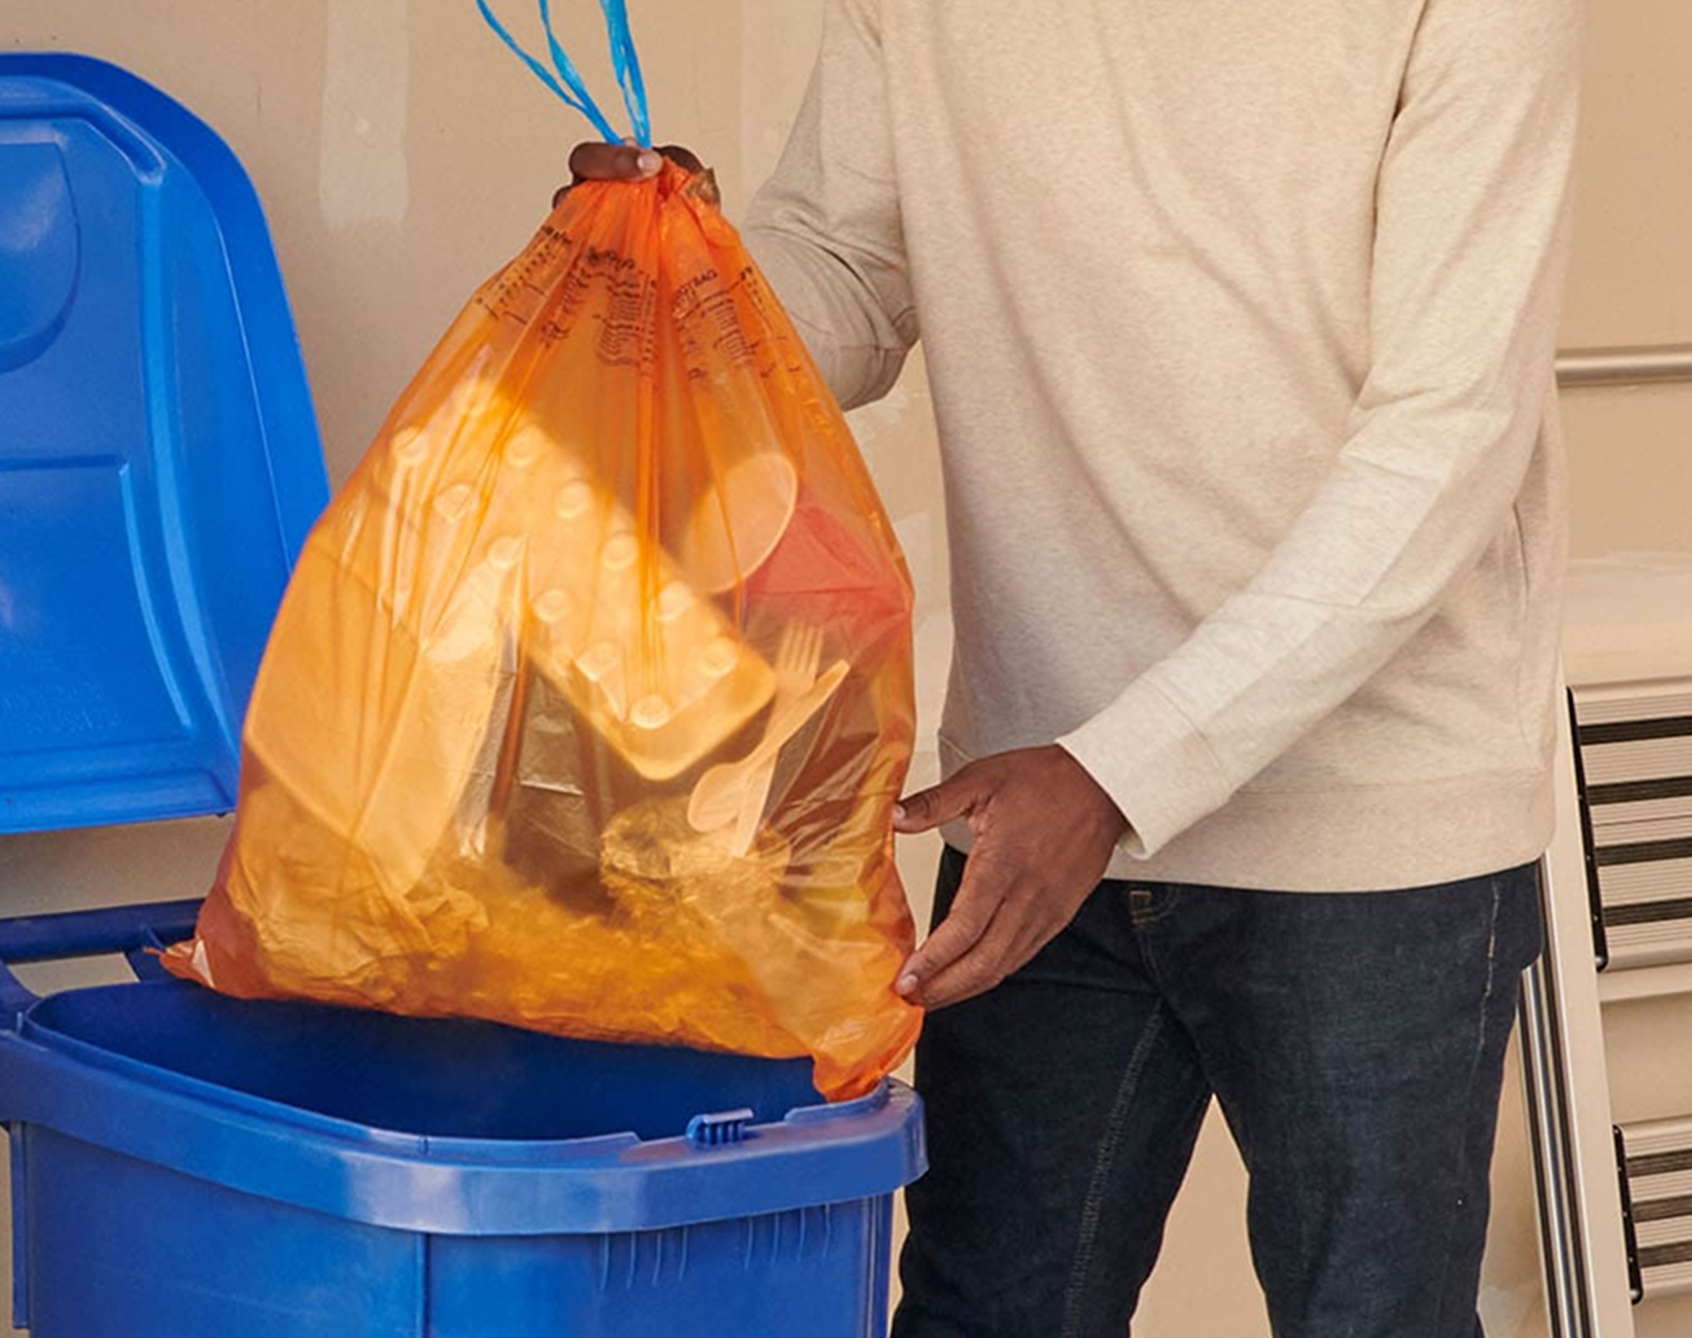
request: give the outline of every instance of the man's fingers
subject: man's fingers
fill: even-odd
[[[926,981],[945,970],[962,957],[983,937],[990,923],[991,907],[977,915],[961,905],[955,905],[953,911],[907,962],[897,984],[897,990],[904,997],[921,1002]]]
[[[919,989],[920,1001],[929,1011],[946,1007],[990,991],[1034,958],[1051,936],[1041,928],[1041,918],[1034,911],[1040,889],[1015,868],[986,865],[980,870],[987,893],[975,894],[994,903],[994,912],[985,934],[950,963],[922,974]],[[970,879],[966,862],[965,885]],[[959,899],[966,889],[960,885]]]
[[[658,149],[644,149],[631,139],[619,144],[584,142],[572,151],[569,164],[572,181],[555,192],[552,203],[555,209],[573,185],[588,181],[644,180],[657,174],[661,168],[663,159],[667,158],[691,173],[701,174],[706,170],[696,155],[681,145],[668,145]]]
[[[574,182],[604,180],[638,180],[655,175],[661,167],[661,158],[656,151],[630,145],[587,142],[577,146],[570,156],[569,166]]]
[[[680,145],[665,145],[658,148],[657,152],[691,173],[699,174],[705,171],[704,165],[692,151]]]
[[[906,797],[894,808],[894,828],[905,835],[922,833],[967,815],[984,796],[984,788],[967,767],[951,779],[937,786]]]
[[[926,984],[967,954],[987,935],[1002,904],[1009,882],[990,861],[972,857],[966,864],[963,879],[950,911],[944,920],[907,961],[899,976],[896,988],[901,995],[926,1002]]]
[[[981,939],[955,961],[929,978],[921,988],[920,1002],[931,1012],[978,996],[996,987],[1022,963],[1016,959],[1017,933],[1008,916],[1000,915]]]

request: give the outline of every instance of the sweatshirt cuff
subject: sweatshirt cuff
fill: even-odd
[[[1226,803],[1234,791],[1203,735],[1161,690],[1145,677],[1132,684],[1114,703],[1075,731],[1056,740],[1112,798],[1130,825],[1120,848],[1137,859],[1149,859],[1181,833]]]

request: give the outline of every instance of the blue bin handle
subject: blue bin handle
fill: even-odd
[[[192,936],[201,902],[197,899],[129,905],[0,920],[0,1006],[6,1023],[11,1024],[38,999],[8,968],[14,965],[123,953],[138,979],[157,978],[165,973],[151,950],[161,949],[166,943]]]

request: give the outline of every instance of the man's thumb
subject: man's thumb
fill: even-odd
[[[901,833],[916,834],[928,831],[968,815],[983,796],[982,788],[972,776],[968,767],[955,776],[939,785],[906,797],[894,808],[894,828]]]

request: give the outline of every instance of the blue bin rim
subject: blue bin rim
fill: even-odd
[[[224,1187],[367,1225],[452,1236],[524,1236],[652,1230],[844,1203],[893,1193],[926,1169],[920,1099],[908,1086],[892,1078],[858,1101],[794,1109],[781,1120],[750,1126],[744,1142],[702,1148],[683,1136],[644,1140],[626,1133],[554,1141],[448,1138],[385,1131],[235,1091],[102,1049],[32,1024],[32,1007],[15,1016],[15,1029],[0,1029],[0,1119],[12,1127],[33,1125]],[[118,989],[179,988],[173,983],[138,983]]]

